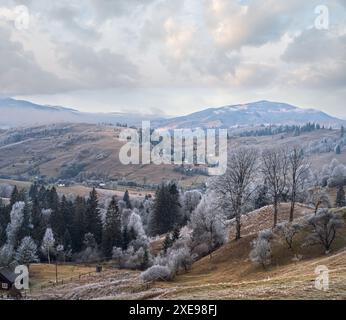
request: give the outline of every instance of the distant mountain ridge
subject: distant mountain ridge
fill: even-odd
[[[338,126],[345,125],[346,121],[331,116],[321,111],[310,109],[303,109],[288,104],[268,101],[261,101],[245,104],[233,105],[216,108],[210,108],[184,116],[169,118],[161,118],[151,115],[147,115],[127,113],[91,113],[81,112],[72,108],[68,108],[57,106],[40,105],[26,101],[0,97],[0,128],[6,128],[49,124],[56,123],[88,123],[92,124],[101,123],[125,123],[132,125],[140,126],[142,121],[147,120],[151,120],[153,127],[174,129],[175,128],[232,128],[265,125],[282,125],[305,124],[308,122],[314,122],[328,126]]]
[[[18,100],[10,98],[0,98],[0,128],[6,128],[27,126],[51,124],[54,123],[88,123],[92,124],[103,123],[110,123],[114,124],[119,123],[126,123],[129,125],[140,125],[142,120],[151,120],[155,117],[149,115],[145,115],[128,113],[91,113],[81,112],[72,108],[34,104],[34,103],[22,100]]]
[[[256,102],[244,104],[226,106],[218,108],[210,108],[185,116],[173,118],[161,121],[159,125],[166,128],[193,128],[197,127],[208,128],[232,128],[244,126],[275,125],[301,125],[310,122],[314,122],[328,126],[339,126],[346,123],[346,121],[331,116],[321,111],[313,109],[304,109],[284,103],[265,101]]]

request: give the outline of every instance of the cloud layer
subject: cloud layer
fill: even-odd
[[[180,88],[191,88],[191,92],[205,92],[206,102],[213,105],[213,101],[230,103],[256,99],[254,98],[289,100],[294,103],[316,106],[323,102],[335,113],[336,106],[346,98],[346,9],[344,0],[328,0],[330,25],[328,30],[317,30],[314,25],[316,17],[315,8],[321,1],[279,0],[122,0],[117,1],[105,0],[63,0],[55,3],[42,0],[2,0],[0,6],[0,95],[34,96],[51,95],[67,96],[85,91],[93,92],[93,96],[102,95],[104,90],[131,92],[155,92],[152,88],[157,88],[158,92],[169,92],[169,98],[179,93]],[[26,5],[30,14],[30,22],[27,29],[19,30],[15,26],[17,5]],[[176,99],[177,111],[171,110],[165,111],[172,114],[202,106],[192,106],[193,98],[182,100]],[[132,102],[123,95],[116,106]],[[216,89],[221,96],[216,99],[209,98]],[[161,106],[148,106],[143,95],[143,104],[147,108],[156,108]],[[328,104],[328,95],[333,97]],[[116,99],[117,93],[111,99]]]

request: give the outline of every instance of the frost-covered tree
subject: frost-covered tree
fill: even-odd
[[[167,266],[155,265],[145,271],[140,275],[141,279],[145,282],[160,281],[168,281],[172,279],[172,276],[171,271]]]
[[[250,196],[253,191],[251,187],[255,177],[258,157],[256,149],[246,148],[240,148],[230,154],[226,173],[212,180],[211,184],[211,188],[219,198],[220,203],[225,200],[228,202],[231,212],[230,216],[235,217],[236,225],[236,240],[240,239],[241,235],[241,216],[244,211],[245,205],[249,202]]]
[[[257,239],[253,241],[252,245],[253,249],[250,253],[250,259],[254,264],[261,265],[265,270],[266,266],[267,266],[271,264],[272,252],[271,245],[271,241],[273,237],[273,235],[272,231],[268,229],[269,230],[264,230],[260,232]]]
[[[215,202],[217,199],[213,193],[209,193],[203,197],[196,209],[191,216],[191,220],[189,226],[193,231],[192,236],[194,247],[201,245],[207,245],[207,252],[204,253],[210,254],[210,259],[212,258],[212,254],[213,250],[226,242],[227,235],[226,220],[224,213],[220,210]]]
[[[346,166],[342,165],[344,164],[340,164],[333,168],[332,172],[331,170],[331,175],[329,179],[328,180],[328,186],[330,187],[334,187],[346,184]]]
[[[17,202],[13,204],[12,209],[10,215],[10,220],[11,220],[7,227],[6,231],[7,235],[7,241],[12,247],[16,248],[18,244],[21,239],[18,239],[18,235],[23,223],[24,219],[24,209],[25,203],[23,202]]]
[[[12,264],[14,260],[14,256],[15,252],[13,247],[12,245],[7,243],[0,248],[0,267],[7,267],[11,265]]]
[[[299,232],[301,231],[302,227],[302,225],[298,223],[291,223],[286,221],[278,224],[275,230],[280,233],[283,237],[288,246],[289,249],[292,249],[294,239]]]
[[[51,254],[54,252],[55,240],[53,232],[51,228],[47,228],[44,236],[42,241],[41,248],[42,252],[47,255],[47,259],[49,264],[51,263]]]
[[[307,244],[320,244],[324,247],[326,254],[328,254],[333,243],[337,235],[337,230],[341,228],[344,224],[343,218],[337,213],[335,213],[328,209],[320,209],[316,215],[311,215],[307,220],[308,224],[312,227],[312,232],[307,238]]]
[[[196,190],[189,190],[191,191],[186,191],[182,196],[182,200],[181,200],[184,213],[184,219],[186,223],[189,220],[192,213],[195,210],[202,198],[202,195],[200,191]]]
[[[23,238],[20,245],[17,250],[15,255],[15,259],[18,264],[23,264],[29,266],[31,262],[32,263],[35,262],[39,262],[39,259],[37,253],[37,246],[31,237],[26,237],[24,238]]]
[[[316,215],[321,206],[330,207],[330,200],[327,192],[324,188],[320,187],[315,187],[317,188],[314,188],[309,191],[308,200],[309,205],[313,206],[315,215]]]
[[[277,224],[278,218],[278,207],[282,198],[283,193],[287,187],[287,181],[289,165],[289,159],[288,154],[286,149],[280,148],[270,149],[264,151],[262,157],[262,172],[263,176],[267,179],[269,192],[271,196],[274,206],[274,228]]]
[[[305,160],[303,149],[298,147],[294,147],[289,153],[288,158],[288,164],[289,168],[288,173],[288,180],[290,196],[291,203],[290,208],[290,214],[289,219],[291,223],[294,219],[294,215],[295,205],[297,201],[297,196],[304,191],[305,183],[310,166],[310,164]]]

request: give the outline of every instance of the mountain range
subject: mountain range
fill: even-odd
[[[315,122],[327,126],[338,126],[346,124],[346,121],[329,115],[321,111],[313,109],[304,109],[284,103],[265,101],[260,101],[246,104],[232,105],[216,108],[210,108],[184,116],[165,118],[159,118],[154,116],[148,115],[128,113],[91,113],[81,112],[75,109],[56,106],[39,105],[27,101],[8,98],[0,98],[0,128],[6,128],[39,125],[65,122],[70,123],[110,123],[114,124],[121,123],[126,123],[129,125],[140,125],[142,120],[151,120],[153,127],[174,129],[175,128],[234,128],[265,125],[283,125],[304,124],[308,122]]]

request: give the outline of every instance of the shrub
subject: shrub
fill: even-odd
[[[145,282],[160,281],[168,281],[172,279],[172,275],[171,271],[167,266],[155,265],[145,271],[141,273],[140,278]]]
[[[253,263],[257,265],[261,265],[265,269],[267,265],[271,265],[271,244],[270,242],[273,237],[273,235],[272,231],[268,229],[269,230],[264,230],[260,232],[257,239],[253,241],[253,248],[251,252],[250,253],[250,258]]]

